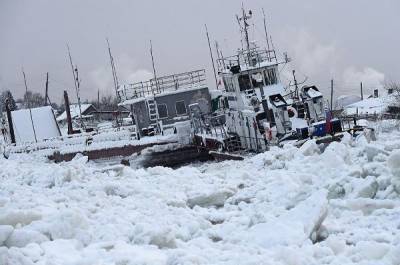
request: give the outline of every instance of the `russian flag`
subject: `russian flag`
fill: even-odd
[[[332,112],[333,111],[327,110],[326,113],[326,133],[329,134],[332,132],[332,126],[331,121],[333,117]]]

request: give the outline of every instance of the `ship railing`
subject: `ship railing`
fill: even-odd
[[[201,135],[215,139],[221,142],[225,150],[231,153],[240,153],[253,152],[258,153],[266,151],[269,147],[269,143],[265,141],[263,137],[239,136],[236,132],[232,131],[228,131],[225,125],[225,119],[224,115],[218,115],[214,116],[204,116],[202,122],[192,120],[192,125],[194,129],[194,134]]]
[[[276,62],[277,59],[275,50],[264,50],[255,48],[248,50],[239,50],[236,55],[227,57],[221,58],[217,60],[218,68],[221,70],[231,68],[231,67],[240,65],[241,66],[254,67],[260,65],[265,62]]]
[[[118,90],[118,95],[121,102],[132,99],[144,98],[167,92],[170,92],[178,90],[190,89],[191,88],[205,86],[206,77],[205,74],[205,69],[200,69],[202,70],[197,70],[183,73],[170,75],[157,78],[154,78],[144,82],[138,82],[133,84],[121,85]]]

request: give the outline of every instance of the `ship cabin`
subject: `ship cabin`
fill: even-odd
[[[267,98],[272,95],[284,93],[284,88],[279,79],[278,64],[274,57],[270,54],[274,51],[263,51],[256,49],[252,49],[249,51],[241,51],[235,56],[224,58],[219,60],[218,65],[220,69],[219,73],[223,80],[230,110],[231,109],[239,110],[248,109],[253,110],[256,105],[261,105],[262,100]]]
[[[284,101],[283,97],[285,93],[284,87],[281,83],[279,78],[278,63],[274,50],[261,50],[257,48],[253,48],[248,50],[240,50],[236,56],[227,57],[218,60],[219,73],[224,83],[226,100],[229,109],[235,111],[254,111],[260,132],[264,132],[263,123],[268,122],[270,127],[277,126],[278,134],[284,134],[291,129],[290,121],[287,115],[287,104],[280,106],[276,106],[276,100],[278,97]]]
[[[321,121],[326,119],[325,115],[325,111],[324,102],[323,96],[316,86],[305,86],[302,88],[301,95],[302,99],[304,103],[306,109],[307,117],[311,122],[316,122]]]
[[[209,113],[211,110],[211,99],[208,87],[205,84],[206,78],[204,69],[194,71],[154,78],[147,81],[132,84],[120,85],[118,89],[119,104],[125,106],[131,110],[131,116],[141,136],[149,136],[159,134],[164,134],[166,130],[175,130],[174,124],[178,122],[186,121],[190,119],[189,110],[189,105],[197,103],[203,113]]]

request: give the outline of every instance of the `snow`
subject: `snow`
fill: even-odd
[[[57,123],[56,123],[52,109],[49,105],[45,107],[31,108],[32,120],[31,119],[30,113],[29,109],[25,109],[14,111],[12,111],[12,117],[15,136],[17,143],[28,142],[35,142],[35,133],[36,135],[36,140],[41,140],[48,139],[60,136],[60,132]],[[33,127],[32,125],[32,121],[33,119]]]
[[[361,97],[357,95],[340,95],[336,100],[335,107],[334,109],[338,110],[343,109],[349,105],[360,101],[361,99]]]
[[[300,149],[288,144],[281,148],[272,147],[270,151],[246,158],[242,161],[194,164],[175,169],[156,167],[147,169],[122,166],[112,166],[90,162],[83,156],[77,156],[74,160],[57,164],[25,154],[0,159],[0,264],[50,264],[65,265],[98,264],[217,264],[221,265],[246,264],[273,264],[282,265],[305,264],[351,264],[355,265],[376,264],[398,265],[400,261],[400,173],[400,132],[396,121],[384,121],[370,124],[377,131],[377,141],[369,143],[363,135],[356,138],[346,135],[342,142],[318,146],[315,141],[306,142]]]
[[[70,109],[71,119],[73,119],[79,117],[80,112],[79,111],[79,105],[77,104],[72,104],[70,105]],[[59,122],[64,121],[67,119],[67,115],[65,110],[64,112],[57,117],[57,121]],[[82,114],[93,105],[91,104],[81,104],[81,112]]]
[[[312,88],[310,88],[307,92],[308,96],[311,98],[316,98],[324,96],[322,94],[322,93]]]
[[[344,108],[344,112],[346,115],[363,114],[382,114],[387,111],[389,105],[393,100],[394,99],[390,96],[384,96],[380,97],[376,97],[378,98],[373,97],[367,98],[365,99],[349,105]]]

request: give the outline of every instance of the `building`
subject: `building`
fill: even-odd
[[[81,104],[81,114],[83,119],[92,119],[97,111],[97,109],[92,105],[94,104]],[[70,107],[71,120],[75,120],[79,119],[80,115],[79,106],[78,104],[71,104]],[[62,123],[62,124],[67,122],[67,116],[66,111],[65,111],[56,118],[57,122]]]

